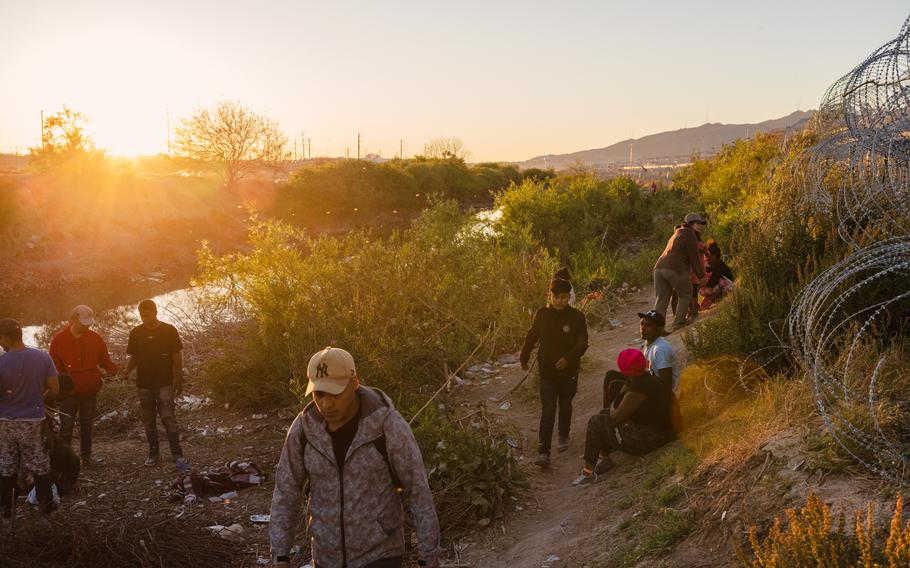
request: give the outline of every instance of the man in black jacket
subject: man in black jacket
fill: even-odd
[[[549,466],[549,455],[554,424],[558,406],[559,416],[558,432],[559,436],[558,449],[561,453],[568,450],[573,398],[576,393],[580,360],[588,346],[588,333],[584,314],[569,305],[571,286],[567,280],[554,279],[550,286],[548,305],[537,310],[525,341],[520,357],[522,368],[528,370],[531,351],[539,343],[537,356],[540,378],[540,393],[542,409],[539,430],[539,454],[533,463],[541,467]]]

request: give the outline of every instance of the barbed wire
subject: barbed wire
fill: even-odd
[[[910,460],[910,430],[907,426],[908,404],[895,376],[900,356],[900,339],[910,301],[910,17],[896,38],[886,43],[828,88],[815,119],[820,141],[807,152],[804,200],[814,211],[833,218],[840,238],[849,246],[847,256],[812,280],[796,298],[787,321],[788,340],[796,358],[811,381],[817,407],[831,435],[848,454],[871,470],[894,482],[903,483]]]

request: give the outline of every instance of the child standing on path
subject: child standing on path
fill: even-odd
[[[534,463],[542,468],[548,465],[553,430],[558,407],[559,418],[558,429],[559,439],[557,449],[561,452],[568,450],[573,398],[576,393],[580,360],[588,346],[588,333],[584,314],[569,305],[571,286],[567,280],[553,279],[550,286],[548,305],[537,310],[520,355],[520,361],[523,369],[528,370],[531,351],[539,343],[537,356],[540,378],[541,415],[539,429],[539,454]]]

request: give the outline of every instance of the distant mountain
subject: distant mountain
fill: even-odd
[[[724,145],[760,132],[769,132],[779,130],[795,130],[801,128],[813,115],[815,111],[796,111],[784,117],[755,124],[733,124],[707,123],[700,126],[659,133],[636,139],[628,139],[603,148],[586,150],[565,154],[538,156],[517,164],[522,168],[553,168],[557,170],[579,165],[600,169],[628,165],[630,161],[630,143],[632,152],[632,164],[641,164],[647,161],[673,162],[684,161],[694,155],[710,156],[716,153]]]

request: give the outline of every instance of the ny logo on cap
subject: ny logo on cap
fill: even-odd
[[[318,365],[316,369],[317,373],[317,378],[328,377],[328,367],[327,363],[323,362]]]

